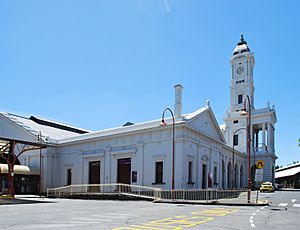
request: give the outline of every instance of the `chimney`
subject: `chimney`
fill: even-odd
[[[177,119],[182,117],[182,92],[183,88],[182,85],[178,84],[174,86],[175,88],[175,103],[174,108],[175,118]]]

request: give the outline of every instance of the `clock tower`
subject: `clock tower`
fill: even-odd
[[[252,108],[254,105],[254,90],[253,73],[253,69],[255,62],[253,53],[250,50],[242,34],[240,40],[234,50],[230,61],[231,65],[232,76],[231,81],[231,95],[230,112],[237,112],[242,110],[244,106],[243,104],[245,96],[248,95],[251,101]]]
[[[250,50],[245,40],[243,34],[233,51],[232,55],[230,59],[231,69],[230,98],[230,107],[227,111],[226,116],[224,119],[225,124],[221,126],[227,145],[245,155],[245,166],[250,162],[251,169],[245,167],[239,172],[235,171],[232,177],[237,178],[243,175],[248,175],[249,169],[251,174],[251,183],[253,187],[259,187],[261,181],[255,181],[256,162],[261,161],[265,162],[265,166],[263,168],[263,181],[268,181],[275,182],[274,174],[275,162],[276,158],[275,151],[275,124],[277,121],[275,107],[274,105],[270,107],[270,103],[268,102],[266,107],[256,109],[254,106],[254,90],[253,69],[255,62],[254,55]],[[235,169],[239,163],[234,160],[234,153],[231,159],[227,159],[228,168],[230,169],[232,161]],[[245,187],[247,184],[247,176],[242,184],[235,183],[239,180],[233,179],[234,187]],[[244,101],[247,111],[249,105],[247,100],[245,100],[248,95],[250,102],[250,106],[251,114],[248,110],[245,115],[244,108]],[[248,119],[250,119],[249,126],[250,137],[248,141],[247,131]],[[247,153],[248,143],[250,143],[250,159],[248,158]],[[226,164],[226,159],[223,160]]]

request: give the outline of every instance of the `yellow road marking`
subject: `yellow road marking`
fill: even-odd
[[[192,214],[186,215],[180,215],[172,217],[156,220],[136,225],[131,225],[127,227],[121,227],[112,229],[115,230],[141,230],[145,229],[146,230],[150,229],[155,230],[181,230],[185,228],[188,228],[196,226],[215,219],[215,218],[212,217],[221,217],[235,212],[239,210],[238,209],[230,208],[213,208],[215,209],[211,209],[200,211],[190,213]]]

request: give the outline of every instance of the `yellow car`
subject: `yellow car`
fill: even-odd
[[[265,182],[261,184],[260,188],[260,192],[269,191],[270,192],[274,192],[274,187],[272,183],[270,182]]]

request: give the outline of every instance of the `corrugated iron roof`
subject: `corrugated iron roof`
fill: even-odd
[[[9,113],[5,113],[1,112],[2,116],[3,115],[15,123],[29,132],[37,136],[39,135],[39,131],[40,133],[41,131],[42,137],[56,140],[66,138],[73,136],[80,135],[80,133],[85,133],[89,132],[89,131],[82,129],[77,128],[60,123],[51,121],[44,119],[33,117],[28,118],[21,116]]]
[[[300,165],[295,167],[290,168],[280,171],[275,172],[275,178],[279,178],[291,176],[296,175],[298,173],[300,173]]]
[[[161,126],[161,119],[157,119],[159,120],[154,120],[135,124],[127,126],[123,126],[109,129],[98,131],[71,137],[66,138],[58,141],[59,144],[65,144],[70,142],[74,142],[81,141],[87,139],[91,139],[118,134],[148,129],[157,127]],[[183,115],[181,119],[175,121],[176,124],[182,124],[191,119],[195,117],[201,113],[209,109],[207,108],[209,107],[203,107],[192,113]],[[171,125],[172,123],[172,119],[173,118],[169,117],[164,119],[167,124]]]

